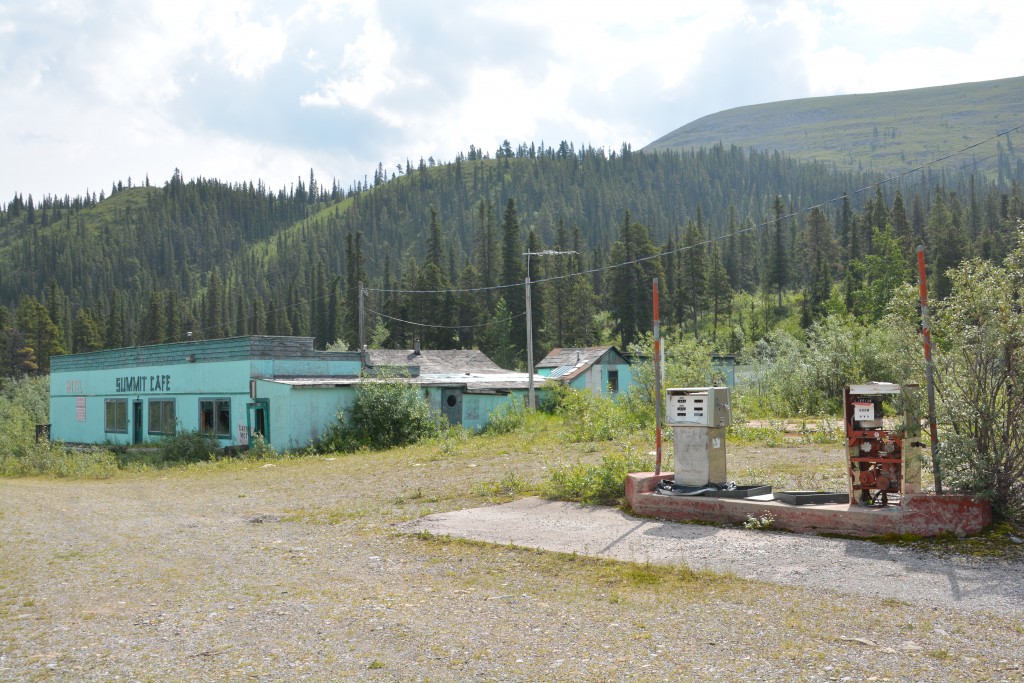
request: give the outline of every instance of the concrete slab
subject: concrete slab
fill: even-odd
[[[857,540],[679,523],[633,517],[613,508],[525,498],[508,504],[432,515],[401,525],[402,529],[503,544],[637,562],[729,572],[745,578],[882,599],[893,599],[930,606],[944,605],[997,612],[1024,618],[1024,566],[1020,563],[956,557],[944,558],[907,549]]]

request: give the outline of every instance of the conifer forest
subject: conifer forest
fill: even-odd
[[[613,152],[588,147],[503,144],[490,152],[472,147],[449,163],[420,160],[377,172],[345,188],[310,174],[284,189],[175,175],[162,186],[117,181],[108,192],[71,197],[16,195],[0,207],[0,375],[46,374],[51,355],[194,339],[253,334],[312,336],[318,348],[358,348],[360,292],[366,312],[365,344],[383,348],[410,348],[417,338],[426,349],[479,348],[504,367],[522,367],[526,356],[525,279],[531,280],[535,358],[556,347],[613,343],[625,349],[652,328],[651,280],[659,278],[662,327],[678,337],[695,337],[720,352],[743,354],[779,326],[799,332],[829,313],[845,312],[868,324],[881,318],[895,289],[916,281],[916,245],[924,244],[933,299],[950,293],[949,269],[973,257],[998,264],[1013,250],[1021,218],[1024,169],[1000,144],[997,174],[964,167],[926,167],[899,177],[840,171],[825,163],[797,161],[780,153],[721,146],[685,151],[633,151],[628,144]]]

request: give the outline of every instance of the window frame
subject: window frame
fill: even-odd
[[[128,413],[127,409],[128,403],[127,399],[106,398],[104,408],[104,433],[111,433],[128,434]],[[119,416],[121,418],[119,426],[118,421]]]
[[[232,439],[231,422],[231,399],[222,398],[203,398],[199,400],[199,431],[212,434],[218,438],[227,439]],[[209,407],[210,413],[213,424],[208,426],[205,416],[207,404]],[[224,431],[218,431],[223,420]]]
[[[172,436],[176,434],[176,410],[175,399],[171,398],[148,398],[148,408],[147,432],[150,435],[161,436]],[[156,429],[154,429],[154,415],[157,415]],[[168,403],[170,408],[170,415],[166,415]],[[157,410],[153,409],[157,406]]]

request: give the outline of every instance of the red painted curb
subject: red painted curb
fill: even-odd
[[[986,501],[977,501],[968,496],[954,495],[905,494],[900,506],[872,507],[844,504],[808,505],[795,506],[775,501],[770,502],[717,498],[664,496],[653,493],[659,481],[673,478],[673,474],[634,473],[628,475],[626,482],[626,498],[636,514],[671,520],[703,521],[714,523],[743,523],[750,517],[772,516],[774,528],[803,533],[821,534],[828,533],[862,537],[879,536],[890,534],[909,534],[926,537],[949,533],[964,535],[980,532],[992,522],[991,505]]]

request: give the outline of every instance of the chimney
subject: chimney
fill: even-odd
[[[417,356],[421,354],[420,345],[420,341],[418,338],[414,340],[414,351],[413,355]]]

